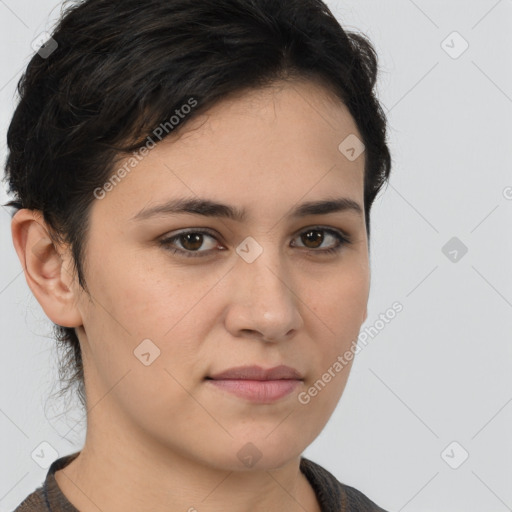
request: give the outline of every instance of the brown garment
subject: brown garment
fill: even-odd
[[[387,512],[378,506],[357,489],[341,483],[329,472],[317,464],[301,456],[300,470],[307,478],[314,490],[321,507],[322,512]],[[79,452],[57,459],[51,464],[44,483],[32,493],[16,508],[14,512],[79,512],[67,499],[61,491],[54,476],[55,472],[70,463],[79,453]]]

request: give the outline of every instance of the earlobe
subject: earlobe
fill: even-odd
[[[64,327],[77,327],[83,324],[82,319],[76,303],[76,298],[73,286],[73,278],[69,266],[70,256],[66,253],[60,254],[50,237],[46,224],[39,212],[34,210],[20,209],[14,216],[11,223],[11,228],[13,243],[24,272],[27,283],[35,297],[51,321]]]

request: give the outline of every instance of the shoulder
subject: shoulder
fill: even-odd
[[[316,493],[320,504],[323,510],[342,512],[388,512],[380,507],[364,494],[355,488],[338,481],[334,475],[318,464],[301,456],[301,462],[300,466],[301,470],[308,479]]]
[[[55,472],[70,463],[81,452],[77,452],[62,457],[53,461],[48,470],[43,484],[37,488],[23,500],[13,512],[78,512],[62,493],[55,479]]]
[[[387,512],[371,500],[364,494],[360,491],[352,487],[345,484],[340,483],[343,487],[346,493],[348,502],[347,511],[370,512]]]
[[[26,497],[23,501],[13,512],[40,512],[38,511],[47,512],[49,510],[45,502],[45,500],[42,487],[40,487]]]

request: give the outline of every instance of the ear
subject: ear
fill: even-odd
[[[12,217],[11,228],[13,243],[19,259],[24,270],[26,281],[32,292],[48,317],[54,323],[64,327],[77,327],[82,325],[82,318],[77,305],[77,296],[78,286],[74,286],[74,279],[72,273],[72,260],[71,255],[60,247],[56,248],[49,235],[49,231],[41,213],[37,210],[21,209]]]

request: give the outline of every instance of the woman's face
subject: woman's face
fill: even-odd
[[[363,205],[364,152],[356,159],[347,144],[362,138],[346,107],[332,98],[318,85],[306,82],[259,90],[219,104],[149,150],[143,159],[93,204],[87,245],[85,274],[91,297],[80,293],[76,280],[72,285],[83,324],[77,331],[82,346],[89,411],[88,437],[100,433],[111,444],[161,455],[170,454],[210,466],[239,471],[256,463],[261,468],[275,468],[300,455],[324,428],[344,390],[352,362],[343,355],[352,348],[366,315],[369,286],[368,246]],[[267,369],[286,364],[300,373],[302,379],[278,383],[213,381],[209,377],[234,367],[255,365]],[[226,207],[205,209],[200,213],[149,212],[152,208],[179,200],[212,201],[246,213],[242,219],[226,216]],[[348,199],[361,207],[296,214],[305,203],[344,199]],[[339,242],[336,233],[350,238],[350,243]]]

